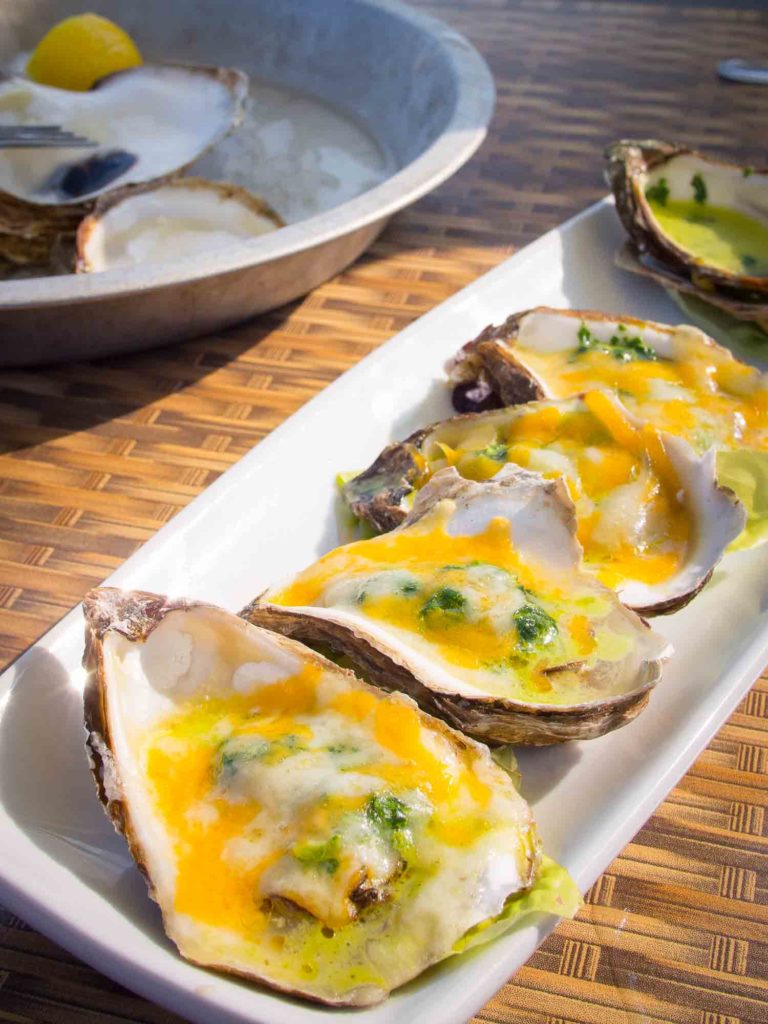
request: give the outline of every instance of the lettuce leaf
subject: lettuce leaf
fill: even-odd
[[[509,931],[530,915],[538,913],[548,913],[563,917],[573,917],[581,906],[582,900],[578,889],[566,869],[547,856],[543,856],[537,879],[529,889],[508,899],[503,909],[499,915],[470,929],[453,947],[453,954],[461,953],[492,940]]]
[[[717,452],[717,483],[731,488],[744,505],[748,515],[746,529],[729,547],[729,551],[746,550],[768,539],[768,453],[752,450],[738,450]],[[768,334],[755,322],[741,320],[695,296],[669,290],[668,292],[687,318],[730,349],[737,358],[763,369],[768,365]]]
[[[363,540],[376,536],[376,531],[367,523],[355,516],[343,496],[343,487],[350,480],[357,476],[359,471],[353,472],[341,472],[336,474],[335,481],[338,493],[336,503],[336,518],[340,544],[346,544],[358,540]]]
[[[498,747],[489,748],[490,754],[495,763],[505,771],[510,776],[516,789],[520,790],[521,780],[517,759],[514,752],[515,748],[510,745],[503,745]]]
[[[747,523],[743,533],[728,547],[731,551],[746,550],[768,540],[768,452],[744,449],[733,451],[721,451],[716,453],[716,475],[719,484],[731,488],[743,504],[747,513]]]

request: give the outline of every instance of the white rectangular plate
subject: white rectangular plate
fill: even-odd
[[[109,580],[113,584],[208,600],[235,611],[272,581],[306,565],[337,542],[334,512],[334,473],[366,466],[386,442],[449,413],[448,391],[441,379],[443,362],[487,324],[535,304],[596,308],[675,323],[681,317],[659,288],[614,268],[611,257],[622,236],[612,207],[605,201],[545,236],[412,325],[314,398],[166,526]],[[86,766],[81,715],[82,616],[77,608],[12,666],[0,679],[0,901],[41,931],[116,980],[193,1021],[226,1024],[312,1024],[329,1013],[184,964],[164,936],[159,915],[124,846],[103,815]],[[567,866],[584,891],[637,831],[732,710],[768,660],[768,545],[752,553],[727,558],[704,591],[689,608],[654,624],[677,648],[647,709],[633,724],[598,741],[521,752],[524,792],[533,804],[547,851]],[[555,922],[544,918],[469,956],[452,960],[409,984],[381,1006],[353,1014],[361,1024],[458,1024],[472,1015],[530,955]]]

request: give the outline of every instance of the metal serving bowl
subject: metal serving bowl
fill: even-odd
[[[0,281],[0,365],[22,365],[138,350],[216,329],[278,306],[304,294],[348,265],[371,243],[391,215],[441,183],[466,162],[483,140],[494,103],[493,81],[485,63],[467,40],[440,22],[393,0],[169,0],[159,4],[153,0],[92,0],[88,8],[113,19],[138,39],[146,58],[239,67],[260,80],[308,94],[351,118],[376,140],[393,172],[378,184],[344,202],[240,246],[167,262],[90,274]],[[72,13],[71,0],[0,0],[0,66],[7,66],[21,51],[30,50],[49,27]]]

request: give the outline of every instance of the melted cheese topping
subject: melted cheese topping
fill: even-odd
[[[506,776],[473,747],[455,742],[407,701],[350,685],[349,679],[308,664],[290,678],[274,683],[255,683],[248,693],[214,691],[187,697],[141,738],[141,758],[155,810],[170,843],[175,874],[174,913],[164,912],[172,933],[194,959],[243,966],[283,984],[337,996],[360,985],[388,989],[445,955],[465,930],[500,911],[507,895],[523,886],[535,845],[528,809]]]
[[[426,462],[418,486],[423,486],[435,472],[452,465],[467,479],[482,480],[493,478],[503,465],[513,463],[537,472],[549,479],[563,477],[576,509],[579,539],[583,547],[585,560],[603,582],[614,588],[632,580],[652,585],[666,581],[678,572],[688,552],[693,526],[684,502],[681,484],[665,450],[662,438],[651,424],[637,428],[603,392],[593,391],[586,394],[583,404],[563,406],[540,404],[523,409],[509,421],[481,439],[463,424],[447,425],[435,435],[445,438],[425,448]]]
[[[289,586],[268,596],[272,603],[292,607],[333,609],[352,625],[367,622],[386,629],[393,650],[416,651],[479,691],[535,703],[572,704],[598,699],[635,685],[634,671],[624,671],[628,663],[637,664],[640,626],[597,581],[573,567],[543,564],[523,555],[511,536],[510,524],[506,518],[493,518],[481,533],[457,537],[448,531],[454,502],[444,500],[413,526],[336,549],[302,572]]]
[[[515,351],[554,398],[568,398],[599,387],[614,390],[629,410],[660,429],[684,437],[699,453],[714,446],[729,449],[747,447],[760,450],[768,450],[768,384],[764,375],[738,361],[724,348],[706,345],[700,332],[680,330],[669,336],[670,355],[654,352],[656,358],[620,358],[600,346],[584,348],[580,345],[579,332],[585,326],[573,317],[573,344],[546,351],[515,345]],[[643,330],[639,329],[628,334],[642,338]]]

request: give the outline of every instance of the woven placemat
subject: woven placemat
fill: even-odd
[[[713,67],[723,57],[765,58],[768,53],[768,14],[763,3],[609,3],[556,0],[459,0],[422,6],[467,34],[487,58],[497,79],[498,103],[488,142],[454,179],[397,217],[374,247],[347,272],[293,306],[226,333],[138,356],[31,371],[0,372],[0,659],[5,665],[278,423],[367,352],[514,251],[602,195],[600,154],[605,144],[622,135],[685,141],[749,163],[767,163],[768,91],[718,82]],[[659,810],[588,894],[586,907],[575,922],[565,922],[476,1019],[531,1024],[764,1024],[768,1018],[768,684],[762,680]],[[7,914],[0,919],[0,1022],[62,1024],[170,1024],[178,1019],[116,986]],[[527,305],[521,294],[510,298],[510,310]]]

